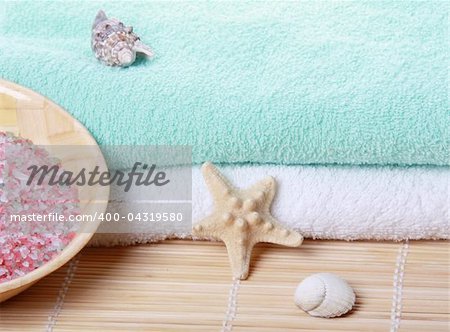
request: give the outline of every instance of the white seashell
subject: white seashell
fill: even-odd
[[[100,10],[95,18],[92,29],[91,45],[97,59],[110,66],[120,66],[125,67],[130,65],[135,61],[137,52],[142,53],[150,57],[154,55],[152,50],[147,46],[141,42],[139,37],[134,33],[132,27],[126,27],[123,23],[116,19],[112,18],[108,18],[104,12]]]
[[[351,310],[355,302],[355,293],[349,284],[344,280],[338,276],[330,273],[318,273],[305,278],[298,286],[295,292],[295,303],[304,311],[313,316],[329,318],[340,316]]]

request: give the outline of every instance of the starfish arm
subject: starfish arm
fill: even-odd
[[[262,242],[266,242],[271,243],[293,247],[297,247],[301,245],[303,241],[303,237],[300,233],[296,231],[290,230],[281,225],[272,217],[268,216],[266,220],[267,225],[261,235],[259,240]],[[270,228],[269,225],[273,225]]]
[[[216,202],[221,200],[234,188],[231,184],[218,170],[213,164],[209,162],[205,162],[201,168],[204,179],[207,186],[211,194]]]
[[[216,222],[218,217],[214,214],[212,214],[193,225],[192,232],[193,236],[201,238],[213,238],[219,240],[220,240],[220,228]]]
[[[235,240],[231,240],[225,241],[226,246],[232,271],[233,277],[237,279],[243,280],[247,279],[249,272],[250,266],[250,262],[253,246],[247,243],[242,243],[242,241],[234,239]]]
[[[255,200],[263,202],[264,206],[268,209],[270,206],[274,198],[276,190],[276,184],[275,179],[271,176],[269,176],[264,179],[258,182],[251,187],[247,191]]]

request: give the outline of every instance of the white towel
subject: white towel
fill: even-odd
[[[245,188],[268,175],[274,176],[277,183],[277,193],[271,209],[272,213],[280,222],[310,238],[355,240],[360,239],[392,240],[413,239],[449,239],[449,170],[445,168],[437,168],[335,167],[285,166],[272,166],[233,166],[219,167],[222,172],[235,186]],[[130,223],[125,234],[96,234],[91,245],[106,245],[142,243],[155,241],[167,237],[190,237],[189,232],[176,233],[169,236],[153,233],[151,228],[142,228]],[[192,170],[192,219],[195,223],[212,211],[212,200],[201,175],[199,167],[195,166]],[[135,212],[132,203],[109,204],[108,212],[124,214]],[[122,192],[123,199],[129,202],[144,199],[139,192],[127,193]]]

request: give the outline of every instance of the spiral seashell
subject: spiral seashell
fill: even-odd
[[[295,303],[304,311],[313,316],[328,318],[340,316],[351,310],[355,302],[355,293],[349,284],[341,278],[331,273],[318,273],[305,278],[298,286],[295,292]]]
[[[152,50],[147,46],[141,42],[139,37],[133,32],[133,28],[130,26],[126,27],[123,23],[116,19],[107,17],[104,11],[100,10],[97,15],[92,26],[92,32],[91,45],[97,59],[110,66],[120,66],[125,67],[130,65],[135,61],[137,52],[142,53],[150,57],[154,55]]]

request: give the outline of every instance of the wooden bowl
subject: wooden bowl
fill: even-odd
[[[107,170],[105,161],[97,144],[86,128],[59,106],[42,96],[28,89],[4,80],[0,80],[0,131],[7,131],[24,138],[30,139],[34,144],[43,145],[50,148],[55,147],[54,151],[49,151],[51,155],[59,158],[64,169],[72,168],[76,165],[98,165],[101,171]],[[98,225],[98,220],[81,229],[74,238],[57,257],[46,263],[35,270],[25,275],[0,284],[0,303],[23,291],[45,276],[59,268],[77,254],[87,243],[93,235]],[[109,196],[109,186],[84,186],[77,187],[80,199],[81,214],[97,214],[105,212]],[[89,153],[80,153],[80,151],[89,151]]]

